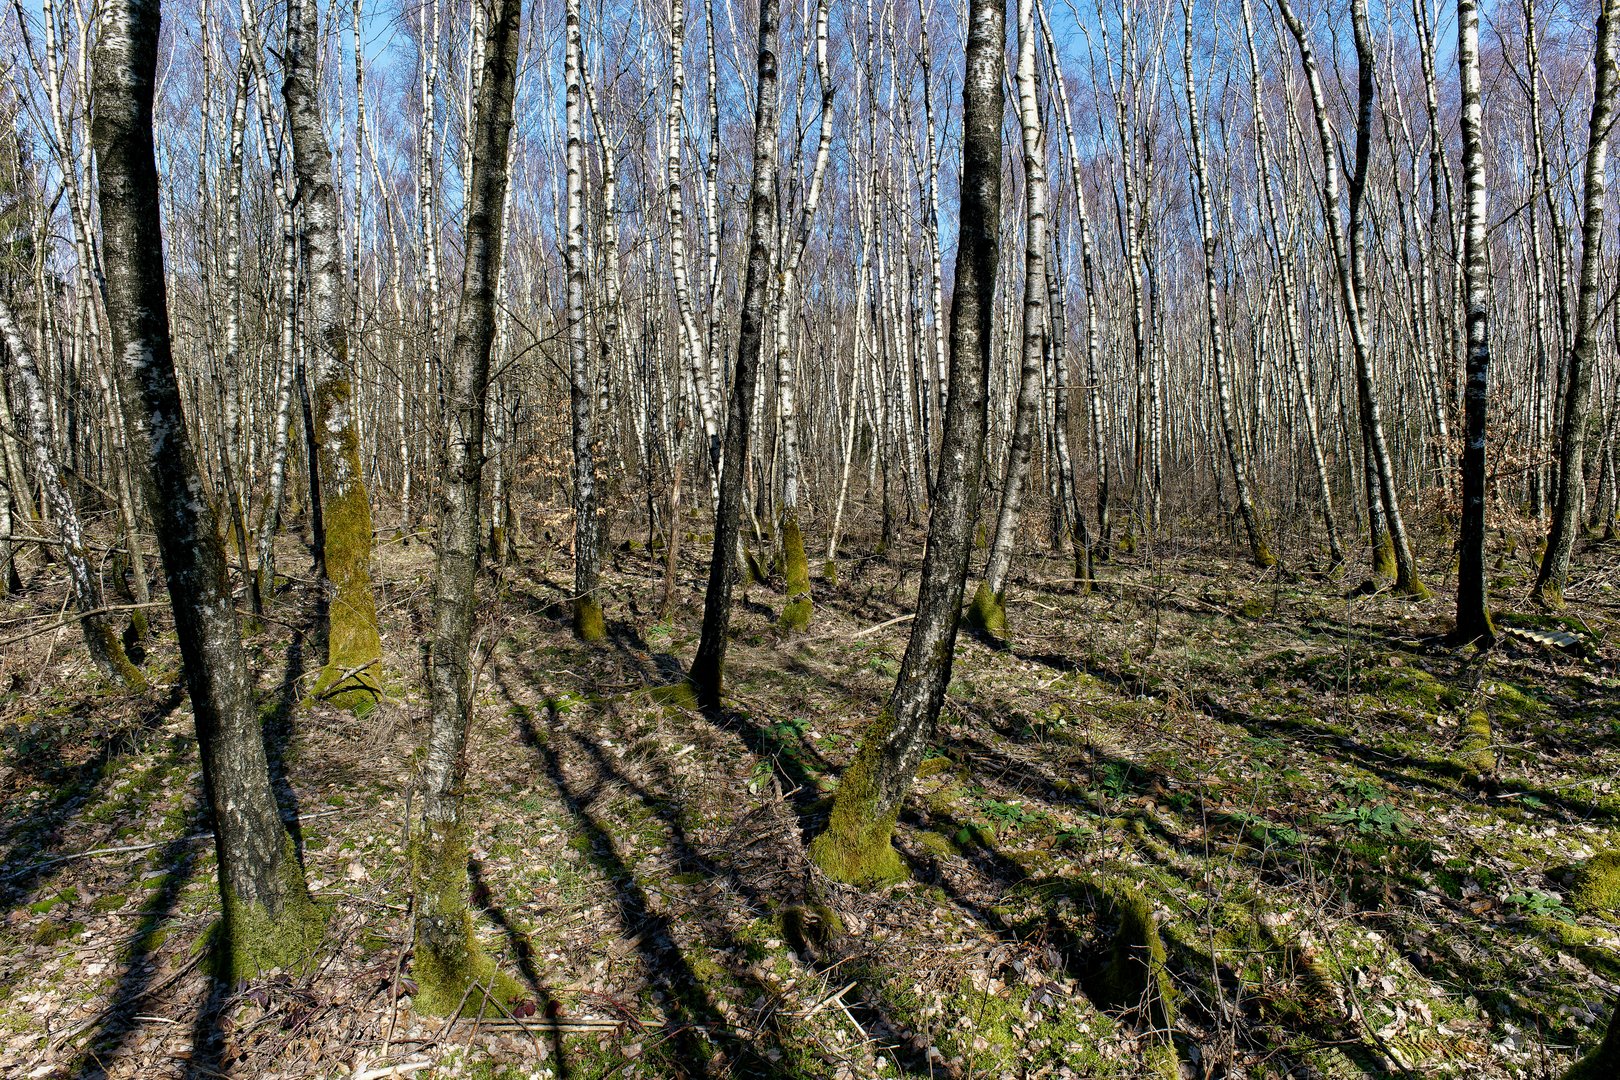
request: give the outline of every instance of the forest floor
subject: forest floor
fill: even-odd
[[[97,688],[73,626],[15,641],[16,630],[53,625],[66,595],[48,567],[0,612],[11,628],[0,669],[0,1076],[725,1077],[1554,1076],[1595,1039],[1620,982],[1620,922],[1572,899],[1575,867],[1620,840],[1620,544],[1584,547],[1571,596],[1578,652],[1511,639],[1485,655],[1444,646],[1450,603],[1352,594],[1353,581],[1247,568],[1227,551],[1165,543],[1099,564],[1100,590],[1074,593],[1064,561],[1027,554],[1009,592],[1010,646],[963,636],[937,742],[896,833],[913,880],[881,890],[827,889],[845,935],[822,946],[790,907],[811,880],[804,852],[864,725],[881,709],[903,650],[920,561],[915,538],[892,558],[842,559],[838,585],[816,580],[812,630],[786,639],[773,629],[781,591],[754,585],[735,613],[727,714],[709,719],[657,689],[676,680],[696,645],[705,544],[694,537],[672,619],[655,617],[663,560],[621,549],[606,571],[610,641],[592,648],[573,641],[559,603],[570,575],[567,552],[539,540],[487,586],[468,780],[476,842],[470,865],[485,943],[533,999],[451,1025],[410,1009],[407,826],[426,713],[423,671],[431,562],[426,545],[385,544],[377,561],[391,699],[364,719],[299,702],[319,667],[310,584],[290,588],[268,630],[249,638],[280,793],[318,897],[331,905],[327,961],[314,976],[222,987],[198,965],[217,897],[191,725],[166,616],[146,662],[157,689],[141,698]],[[1139,890],[1158,914],[1177,1014],[1169,1042],[1143,1017],[1097,1006],[1090,991],[1120,888]],[[1529,556],[1519,552],[1492,571],[1502,606],[1525,611]],[[1478,710],[1490,719],[1486,738],[1466,722]]]

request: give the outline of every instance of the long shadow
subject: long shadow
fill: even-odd
[[[555,1012],[556,1000],[549,986],[542,981],[531,942],[528,936],[518,930],[495,900],[484,877],[482,861],[469,856],[468,869],[472,904],[481,910],[504,934],[524,980],[535,993],[538,1000],[540,1015],[551,1018]],[[564,1054],[562,1032],[554,1025],[546,1025],[559,1080],[569,1080],[571,1073]]]
[[[161,700],[149,700],[135,724],[106,736],[87,760],[71,766],[62,762],[58,746],[25,741],[16,748],[18,758],[13,767],[55,793],[44,807],[16,818],[4,830],[11,842],[0,862],[0,911],[23,905],[47,881],[55,876],[62,863],[51,858],[59,850],[65,830],[87,805],[127,745],[139,743],[143,736],[157,729],[185,697],[177,686]]]
[[[1513,970],[1515,950],[1545,937],[1528,925],[1524,928],[1490,923],[1455,903],[1431,899],[1425,925],[1445,913],[1438,933],[1419,932],[1408,920],[1386,918],[1389,901],[1380,892],[1388,881],[1410,891],[1429,890],[1433,884],[1420,874],[1422,843],[1390,837],[1389,848],[1410,854],[1391,863],[1366,868],[1354,857],[1341,865],[1345,841],[1322,835],[1316,849],[1339,852],[1315,872],[1325,872],[1365,905],[1365,910],[1353,906],[1346,914],[1392,936],[1413,966],[1431,979],[1469,993],[1500,982],[1503,971]],[[1173,832],[1154,815],[1132,807],[1108,807],[1098,795],[1062,783],[1039,764],[1010,759],[985,740],[964,736],[977,763],[984,763],[1001,785],[1010,775],[1022,785],[1034,786],[1041,799],[1053,805],[1070,805],[1097,816],[1125,817],[1141,830],[1144,842],[1137,849],[1168,872],[1183,877],[1184,871],[1156,850],[1155,844],[1185,860],[1202,861],[1209,857],[1207,842]],[[1260,880],[1279,888],[1298,888],[1307,858],[1305,854],[1244,843],[1244,823],[1229,820],[1239,833],[1232,846],[1222,845],[1222,856],[1245,866]],[[1542,1032],[1571,1036],[1568,1017],[1559,1013],[1545,995],[1559,988],[1548,985],[1537,1000],[1526,994],[1511,995],[1515,1008],[1533,1018]],[[980,853],[971,859],[982,874],[1003,883],[1016,882],[1023,872],[1016,864]],[[1354,1059],[1353,1046],[1324,1026],[1311,1027],[1308,1017],[1294,1019],[1295,1025],[1325,1046],[1331,1044]],[[1140,777],[1137,787],[1152,787],[1163,782],[1163,773],[1129,762]],[[1185,970],[1201,974],[1212,969],[1206,957],[1183,965]],[[1092,768],[1125,764],[1120,760],[1093,755]],[[1007,726],[990,713],[985,720],[991,729]],[[1304,974],[1319,981],[1328,977],[1314,968]],[[1190,956],[1198,951],[1194,942],[1179,945]],[[1204,800],[1197,798],[1189,812],[1200,813]],[[946,828],[955,828],[956,821],[943,816]],[[1293,821],[1291,826],[1305,830],[1305,821]],[[1213,811],[1203,811],[1213,824]],[[992,921],[986,927],[1001,932]]]
[[[306,627],[294,628],[288,647],[282,677],[271,708],[264,714],[261,733],[273,791],[282,817],[294,842],[299,862],[304,858],[299,799],[288,777],[287,758],[293,735],[293,719],[300,696],[299,684],[305,672]]]
[[[589,802],[608,785],[626,790],[659,820],[666,831],[678,870],[726,882],[756,917],[769,915],[775,905],[803,900],[803,882],[790,880],[785,888],[765,894],[744,868],[750,842],[721,851],[718,858],[705,854],[690,837],[678,802],[629,778],[612,761],[601,744],[575,728],[564,729],[554,708],[549,710],[551,737],[567,737],[590,761],[597,779],[590,793],[575,793],[565,782],[554,746],[534,728],[529,710],[514,707],[522,740],[541,754],[549,777],[591,843],[591,858],[616,887],[622,933],[635,937],[644,968],[657,988],[679,1004],[680,1023],[670,1038],[681,1064],[689,1067],[694,1049],[687,1029],[701,1024],[714,1025],[717,1012],[674,942],[667,917],[649,911],[646,897],[628,865],[615,853],[610,832],[588,812]],[[776,1062],[751,1044],[734,1048],[725,1062],[727,1073],[788,1079],[801,1075],[785,1061],[792,1055],[778,1054],[784,1061]],[[748,954],[748,947],[719,920],[703,923],[719,958]],[[782,992],[736,964],[726,963],[727,974],[757,1000],[779,1001]],[[791,1030],[780,1009],[770,1009],[767,1021],[770,1039],[785,1048]],[[848,1008],[869,1025],[876,1020],[898,1030],[882,1010],[852,1000]],[[647,763],[666,792],[678,787],[663,761]],[[928,1076],[927,1066],[904,1059],[900,1062],[908,1075]],[[514,699],[499,670],[495,680],[510,703]],[[686,988],[679,996],[670,990],[671,984]]]
[[[218,979],[208,978],[206,982],[203,996],[196,1009],[191,1030],[191,1051],[183,1074],[184,1080],[210,1080],[227,1074],[224,1064],[225,1041],[223,1023],[232,999],[231,988]]]
[[[647,895],[616,850],[611,833],[591,810],[608,779],[601,774],[589,789],[578,790],[568,781],[555,748],[536,730],[526,712],[518,720],[523,741],[539,755],[543,769],[576,826],[589,842],[588,857],[613,885],[621,932],[634,941],[649,980],[672,1006],[663,1029],[682,1075],[701,1079],[711,1076],[711,1060],[718,1052],[724,1060],[726,1052],[703,1038],[701,1033],[721,1031],[725,1022],[697,979],[697,975],[677,945],[669,919],[653,910]],[[558,726],[554,706],[549,709],[552,729]]]
[[[143,910],[141,920],[124,951],[125,967],[111,996],[111,1007],[101,1015],[78,1058],[65,1071],[76,1080],[96,1080],[106,1074],[106,1061],[115,1057],[133,1035],[136,1014],[148,991],[153,987],[156,975],[155,954],[163,939],[162,926],[173,914],[184,888],[191,880],[202,841],[192,835],[192,826],[202,815],[201,793],[194,795],[180,835],[168,841],[152,862],[168,868]]]

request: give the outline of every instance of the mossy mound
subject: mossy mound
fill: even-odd
[[[1489,776],[1495,772],[1497,762],[1492,747],[1494,742],[1492,729],[1488,715],[1482,710],[1475,710],[1468,715],[1463,724],[1463,734],[1459,749],[1461,763],[1471,778],[1477,780]]]
[[[952,759],[946,756],[937,756],[924,759],[919,765],[915,773],[916,779],[923,779],[949,772],[954,766]]]
[[[917,834],[916,841],[918,847],[936,858],[942,859],[955,854],[956,849],[950,838],[941,833],[930,831],[922,831]]]
[[[1103,914],[1118,922],[1101,964],[1092,976],[1088,990],[1102,1007],[1130,1011],[1158,1031],[1167,1032],[1174,1020],[1174,1002],[1166,962],[1166,952],[1150,902],[1141,891],[1131,886],[1110,885],[1103,889]]]
[[[1620,913],[1620,849],[1611,849],[1597,854],[1578,871],[1575,884],[1571,894],[1571,901],[1578,910],[1590,912]]]
[[[836,561],[829,559],[824,562],[822,569],[822,576],[824,581],[830,586],[836,587],[838,583],[838,573]]]
[[[653,702],[667,709],[694,713],[701,711],[696,689],[691,682],[684,680],[672,683],[650,687],[645,691]]]
[[[981,581],[965,613],[969,627],[998,638],[1006,637],[1006,616],[1003,598],[991,592],[987,583]]]

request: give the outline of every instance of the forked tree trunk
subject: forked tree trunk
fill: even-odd
[[[701,638],[689,677],[704,708],[719,708],[722,693],[733,589],[739,574],[738,547],[753,408],[765,331],[764,324],[774,226],[776,221],[778,62],[778,0],[761,0],[759,6],[755,129],[747,259],[738,349],[727,419],[719,495]]]
[[[1477,0],[1457,0],[1458,54],[1464,195],[1464,276],[1466,287],[1467,337],[1464,444],[1461,463],[1462,505],[1455,637],[1462,642],[1492,642],[1494,634],[1487,601],[1484,557],[1486,480],[1486,433],[1489,360],[1488,320],[1490,277],[1486,246],[1488,219],[1482,128],[1481,84]]]
[[[92,131],[98,161],[99,197],[105,255],[105,303],[126,406],[130,445],[142,461],[141,482],[156,527],[195,723],[215,840],[223,914],[216,973],[229,983],[274,969],[303,970],[313,965],[324,929],[324,913],[310,900],[292,839],[281,820],[271,785],[265,749],[231,596],[225,553],[191,445],[170,348],[157,171],[153,149],[152,105],[159,36],[159,0],[116,0],[105,7],[94,67],[96,107]]]
[[[1562,607],[1573,548],[1581,520],[1585,496],[1585,448],[1592,379],[1601,333],[1598,304],[1603,260],[1602,246],[1605,206],[1607,145],[1614,116],[1617,78],[1614,35],[1618,4],[1615,0],[1600,0],[1594,66],[1594,90],[1584,182],[1584,213],[1582,227],[1582,257],[1576,304],[1574,338],[1566,369],[1561,447],[1552,522],[1534,595],[1548,607]]]
[[[359,713],[371,710],[379,700],[381,644],[371,579],[372,517],[362,469],[354,393],[349,374],[349,334],[342,302],[342,255],[330,152],[321,115],[316,77],[319,30],[315,0],[288,0],[284,92],[298,193],[296,199],[303,216],[303,245],[308,276],[307,326],[315,357],[310,431],[317,460],[310,465],[319,475],[323,541],[320,557],[329,593],[327,600],[327,658],[313,693]]]
[[[992,344],[991,325],[999,250],[1002,162],[1000,131],[1003,110],[1005,15],[1000,0],[970,0],[968,6],[958,247],[950,327],[950,375],[939,463],[916,611],[905,655],[885,711],[865,730],[855,756],[841,778],[826,831],[811,845],[810,856],[830,878],[850,882],[873,882],[901,878],[907,872],[891,843],[894,824],[934,730],[950,676],[979,499],[988,402],[986,393]]]
[[[486,5],[488,34],[477,101],[472,170],[468,187],[465,259],[461,301],[450,355],[439,505],[430,680],[430,732],[421,782],[423,821],[411,851],[416,901],[416,952],[413,971],[419,986],[417,1008],[442,1015],[467,1004],[482,1016],[499,1010],[499,1004],[521,992],[480,949],[473,932],[467,866],[469,839],[463,814],[466,741],[472,706],[471,632],[474,620],[486,414],[491,354],[496,332],[495,297],[499,271],[521,15],[520,0],[476,0]],[[487,1007],[486,994],[498,1004]]]

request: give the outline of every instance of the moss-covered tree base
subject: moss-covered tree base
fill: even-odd
[[[1579,1060],[1562,1080],[1612,1080],[1620,1075],[1620,1007],[1617,1007],[1611,1017],[1604,1040],[1596,1050]]]
[[[490,1017],[502,1016],[511,1003],[529,996],[522,984],[499,970],[493,959],[481,949],[474,933],[467,868],[468,849],[464,826],[448,826],[412,843],[410,857],[415,887],[416,944],[411,972],[418,988],[413,1007],[426,1015],[447,1016],[454,1014]]]
[[[879,768],[882,748],[894,733],[895,717],[886,709],[867,730],[855,755],[840,778],[826,830],[811,843],[808,857],[831,879],[848,884],[883,885],[905,880],[911,875],[908,867],[892,846],[892,837],[899,807],[882,810]]]
[[[910,878],[910,870],[891,843],[892,821],[889,829],[865,829],[866,835],[839,839],[829,832],[817,837],[810,846],[809,857],[829,878],[846,884],[880,886],[898,883]]]
[[[1433,597],[1432,590],[1419,578],[1415,574],[1403,580],[1398,580],[1394,590],[1398,593],[1417,600],[1426,600]]]
[[[836,562],[832,559],[827,559],[824,563],[822,569],[822,576],[824,581],[830,586],[835,587],[838,583],[838,571]]]
[[[981,582],[967,608],[965,617],[969,627],[997,638],[1004,638],[1006,634],[1006,616],[1003,597],[990,591],[987,583]]]
[[[1374,546],[1372,561],[1372,572],[1375,579],[1385,580],[1394,579],[1397,575],[1398,569],[1392,542],[1387,537],[1382,539]]]
[[[593,596],[585,596],[575,600],[573,606],[573,632],[578,639],[584,642],[598,642],[606,637],[604,616],[599,601]]]
[[[312,699],[327,702],[358,717],[363,717],[376,709],[382,698],[382,689],[374,673],[377,667],[375,663],[361,671],[355,671],[336,662],[329,662],[321,671],[311,695]]]
[[[214,925],[209,942],[209,968],[216,978],[232,984],[278,971],[303,975],[314,969],[321,959],[321,947],[331,907],[316,903],[309,894],[291,837],[287,836],[280,866],[280,886],[283,896],[282,909],[277,916],[259,904],[244,902],[228,886],[222,890],[223,917]]]
[[[1264,540],[1257,540],[1253,548],[1252,558],[1256,567],[1260,569],[1270,569],[1276,566],[1278,561]]]
[[[801,632],[808,628],[813,613],[808,564],[801,531],[795,515],[790,512],[784,514],[781,526],[782,548],[782,560],[788,598],[779,620],[780,629],[792,633]]]

